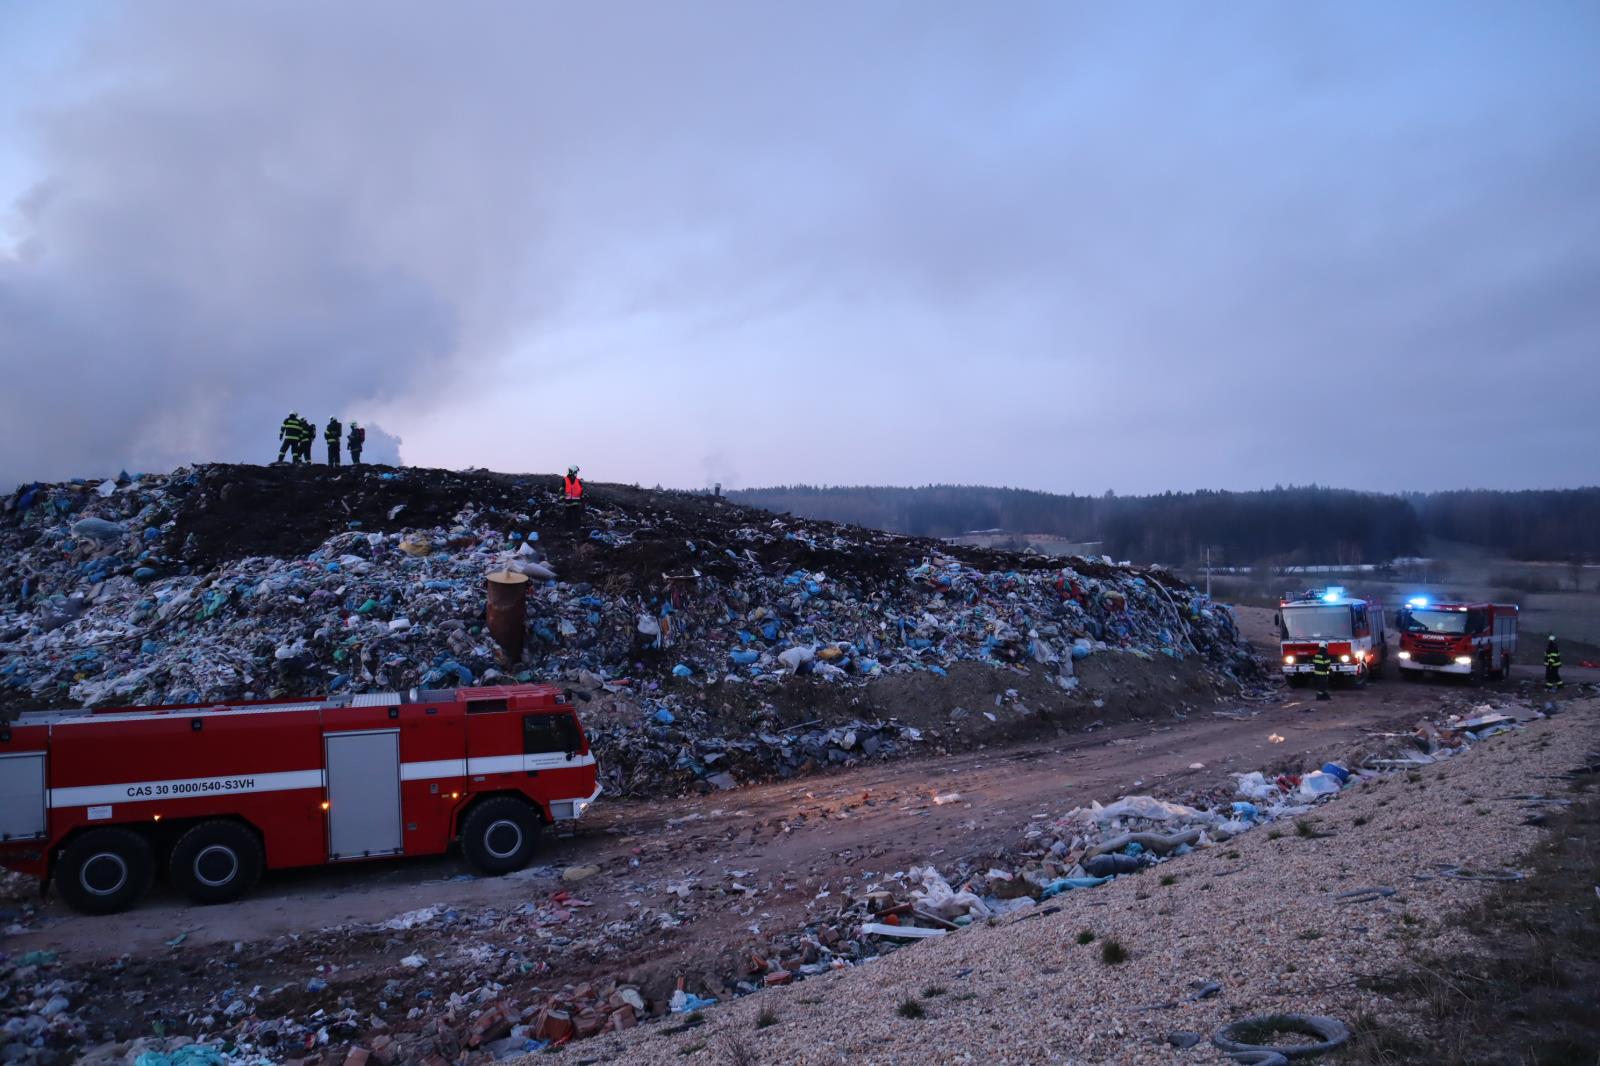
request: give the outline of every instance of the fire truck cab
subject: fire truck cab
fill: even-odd
[[[27,713],[0,726],[0,864],[55,884],[68,903],[90,913],[111,913],[135,904],[160,871],[196,903],[226,902],[245,894],[266,869],[442,853],[458,842],[467,860],[487,874],[512,872],[530,862],[543,827],[579,817],[600,793],[595,760],[568,696],[550,685],[369,694],[336,698]]]
[[[1509,671],[1517,649],[1518,607],[1510,604],[1480,603],[1434,603],[1423,597],[1415,597],[1397,613],[1397,627],[1400,633],[1399,668],[1403,679],[1415,679],[1426,673],[1451,674],[1484,679],[1504,677]]]
[[[1327,642],[1334,674],[1347,677],[1357,684],[1363,684],[1382,670],[1388,659],[1386,620],[1383,607],[1374,601],[1349,596],[1343,587],[1334,586],[1286,596],[1281,600],[1277,620],[1280,630],[1282,671],[1292,686],[1304,686],[1313,674],[1312,659],[1321,643]]]

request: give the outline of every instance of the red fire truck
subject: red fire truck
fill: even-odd
[[[1327,642],[1334,674],[1347,676],[1358,685],[1380,673],[1387,661],[1388,649],[1384,609],[1378,602],[1349,596],[1343,587],[1333,586],[1287,596],[1281,600],[1277,620],[1280,629],[1282,671],[1292,686],[1303,686],[1312,678],[1312,659],[1321,643]]]
[[[546,684],[372,694],[326,699],[28,713],[0,726],[0,864],[56,884],[68,903],[90,913],[109,913],[129,907],[146,892],[159,868],[196,903],[230,902],[249,890],[265,869],[443,853],[456,841],[471,864],[487,873],[505,873],[527,865],[542,827],[579,817],[600,793],[594,757],[567,694]]]
[[[1504,677],[1508,673],[1517,648],[1518,607],[1509,604],[1481,603],[1433,603],[1422,597],[1412,598],[1397,614],[1397,627],[1400,633],[1399,667],[1403,679],[1415,679],[1426,673],[1463,675],[1481,679]]]

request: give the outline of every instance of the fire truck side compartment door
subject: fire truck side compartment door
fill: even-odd
[[[402,850],[401,802],[398,730],[325,734],[330,860],[357,859],[370,856],[399,854]]]
[[[46,827],[45,790],[45,755],[41,751],[0,756],[0,840],[36,839],[44,836]]]

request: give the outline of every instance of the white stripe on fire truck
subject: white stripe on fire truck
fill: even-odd
[[[57,788],[49,791],[49,805],[53,808],[180,799],[201,796],[268,792],[303,789],[320,789],[325,786],[322,769],[265,773],[241,773],[212,777]],[[410,781],[564,768],[579,768],[596,765],[592,754],[576,755],[569,760],[563,753],[536,754],[411,762],[401,764],[401,780]]]
[[[323,788],[323,774],[321,769],[264,773],[242,773],[223,776],[56,788],[49,791],[49,804],[53,808],[169,800],[218,795]]]
[[[412,762],[402,763],[401,780],[424,780],[528,771],[592,766],[596,763],[593,755],[575,755],[569,760],[563,753],[540,753],[542,754],[478,757],[463,760],[459,759]]]
[[[468,773],[474,776],[540,770],[585,767],[595,765],[593,754],[575,755],[569,759],[566,755],[558,752],[524,755],[468,758]]]

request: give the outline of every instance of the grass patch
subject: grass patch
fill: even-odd
[[[1322,934],[1319,930],[1307,930],[1297,935],[1297,939],[1305,941],[1313,941],[1321,938]]]
[[[1446,923],[1468,931],[1478,948],[1471,954],[1412,953],[1401,967],[1362,983],[1384,997],[1410,1024],[1388,1025],[1362,1014],[1351,1019],[1352,1041],[1338,1058],[1342,1066],[1388,1066],[1425,1061],[1443,1066],[1471,1066],[1488,1063],[1527,1066],[1594,1066],[1600,1041],[1600,969],[1600,899],[1595,894],[1593,870],[1600,867],[1600,801],[1574,789],[1575,802],[1566,810],[1551,814],[1548,834],[1518,865],[1531,870],[1527,880],[1494,886],[1476,904],[1445,914]],[[1422,919],[1403,911],[1399,919],[1411,937]],[[1425,1045],[1407,1035],[1409,1030],[1429,1034]]]
[[[779,1019],[777,1014],[774,1008],[770,1006],[763,1006],[756,1017],[755,1025],[757,1029],[769,1027],[778,1023]]]
[[[1225,853],[1225,857],[1231,860],[1235,860],[1240,857],[1240,853],[1236,850],[1231,850]]]
[[[729,1035],[724,1038],[720,1047],[721,1055],[721,1062],[729,1066],[754,1066],[759,1061],[753,1049],[741,1039],[735,1036]]]
[[[1332,836],[1333,834],[1321,829],[1313,819],[1307,818],[1296,820],[1295,827],[1297,836],[1308,839],[1317,839]]]
[[[1127,961],[1130,956],[1127,950],[1114,937],[1103,942],[1101,952],[1102,961],[1109,965],[1117,965]]]
[[[1159,882],[1161,886],[1165,887],[1175,885],[1178,879],[1176,875],[1168,874],[1161,877]]]
[[[1360,827],[1366,825],[1370,820],[1368,816],[1357,816],[1353,821],[1353,826]]]
[[[1276,840],[1282,838],[1284,834],[1280,829],[1270,829],[1267,834],[1267,839],[1272,840]]]
[[[907,998],[900,1001],[895,1012],[902,1018],[915,1020],[922,1019],[926,1016],[926,1011],[916,999]]]
[[[1096,934],[1089,930],[1082,930],[1077,934],[1076,941],[1079,945],[1086,945],[1093,942],[1096,938]]]
[[[921,992],[922,997],[926,999],[931,998],[935,998],[946,994],[947,990],[944,986],[938,985],[930,985],[923,988]]]

